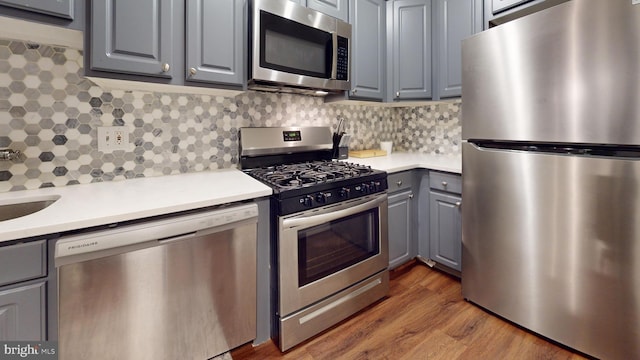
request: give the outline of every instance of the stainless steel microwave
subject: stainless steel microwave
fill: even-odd
[[[321,95],[331,92],[338,92],[350,89],[350,67],[351,25],[343,21],[287,0],[252,0],[250,11],[249,45],[250,50],[249,61],[250,59],[248,89],[271,91],[303,93],[317,95]]]

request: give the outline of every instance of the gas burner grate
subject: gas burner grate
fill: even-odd
[[[320,184],[346,178],[354,178],[372,173],[373,171],[370,167],[362,165],[344,162],[332,161],[314,161],[312,162],[285,164],[247,170],[250,175],[274,187],[282,189],[289,189],[316,184]]]

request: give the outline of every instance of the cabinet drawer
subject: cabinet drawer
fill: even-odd
[[[404,189],[411,188],[413,184],[413,173],[410,171],[402,171],[404,172],[393,173],[388,175],[388,192],[392,193],[396,191]]]
[[[17,282],[47,276],[46,240],[37,241],[13,245],[4,247],[0,247],[0,285],[8,284]]]
[[[435,172],[431,172],[429,176],[430,176],[430,188],[436,190],[445,191],[458,194],[461,194],[462,184],[461,177],[460,175],[445,173]]]

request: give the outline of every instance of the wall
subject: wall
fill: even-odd
[[[325,105],[322,98],[283,94],[270,94],[249,91],[232,98],[197,95],[117,90],[106,92],[82,76],[82,52],[75,49],[4,40],[0,40],[0,149],[10,148],[24,152],[19,161],[0,161],[0,192],[125,179],[146,176],[157,176],[232,167],[238,164],[238,128],[252,126],[337,126],[337,116],[345,117],[348,134],[352,134],[351,149],[376,148],[380,140],[394,140],[394,151],[416,151],[435,154],[460,154],[460,103],[401,108],[395,108],[373,105]],[[130,133],[131,150],[105,154],[97,150],[97,126],[127,126]]]

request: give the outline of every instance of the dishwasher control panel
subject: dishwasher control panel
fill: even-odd
[[[151,219],[147,222],[120,226],[104,230],[95,231],[63,238],[57,241],[55,253],[56,267],[61,258],[126,247],[149,242],[157,242],[167,239],[177,239],[195,235],[200,231],[215,232],[215,228],[224,226],[243,221],[253,220],[257,223],[258,209],[256,203],[250,203],[185,215],[179,215],[158,220]]]

